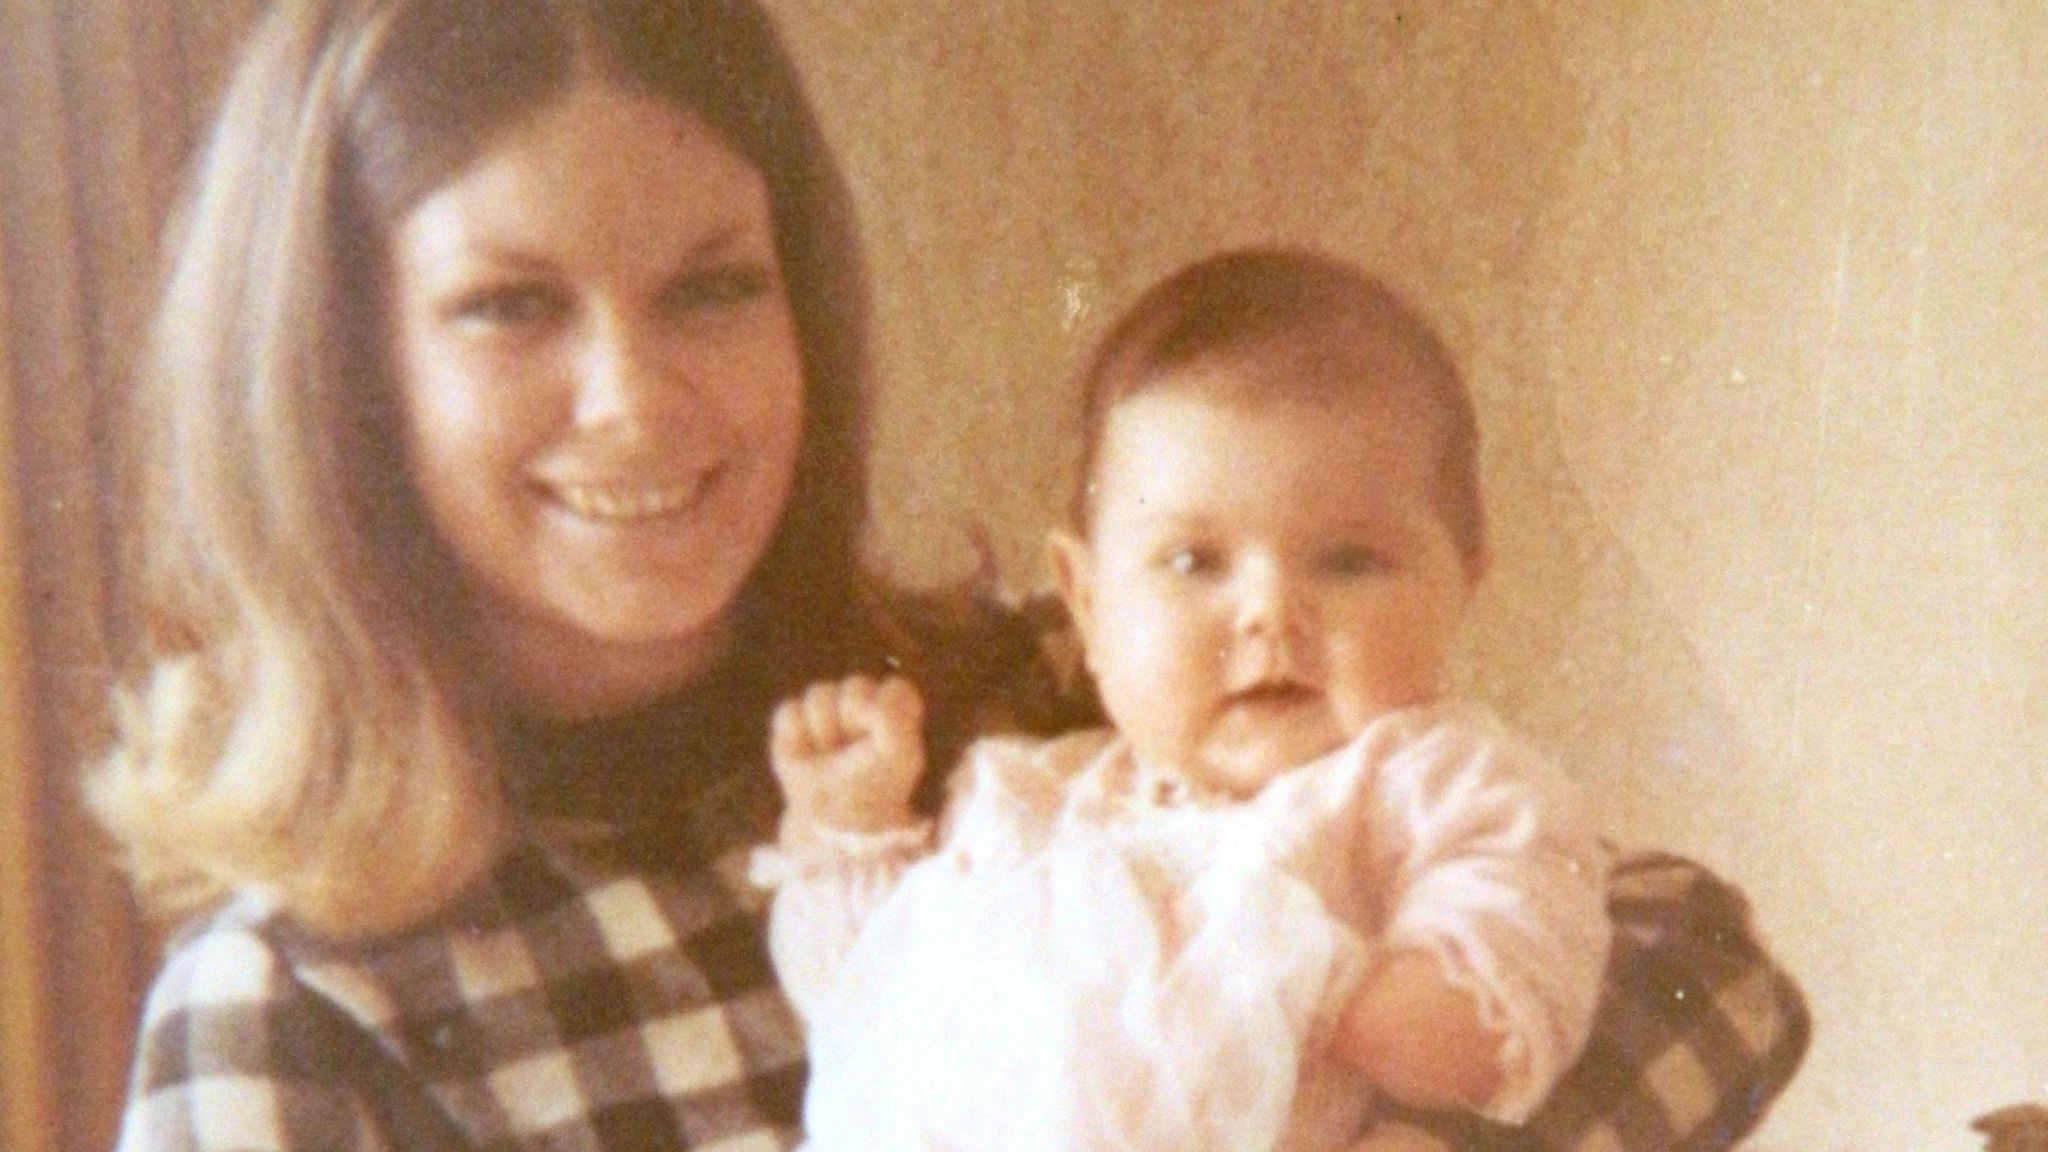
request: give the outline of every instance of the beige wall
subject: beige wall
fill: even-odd
[[[1386,271],[1444,321],[1480,392],[1500,557],[1472,639],[1481,687],[1575,763],[1624,840],[1694,853],[1744,885],[1774,946],[1811,992],[1818,1030],[1807,1068],[1757,1142],[1768,1149],[1975,1149],[1970,1117],[2048,1090],[2048,384],[2048,9],[2030,0],[1763,4],[1728,0],[1536,5],[1265,0],[808,4],[778,5],[858,188],[879,283],[885,399],[878,439],[882,553],[913,578],[960,572],[972,522],[986,522],[1013,581],[1038,579],[1036,536],[1064,498],[1069,373],[1086,340],[1143,283],[1211,247],[1269,237],[1319,241]]]

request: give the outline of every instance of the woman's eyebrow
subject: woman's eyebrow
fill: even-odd
[[[474,262],[504,266],[528,272],[545,272],[557,268],[557,262],[549,256],[516,241],[504,242],[480,237],[469,249]],[[688,265],[727,255],[751,239],[756,230],[750,221],[736,220],[719,226],[692,242],[679,258],[679,263]]]
[[[693,262],[725,254],[753,237],[757,231],[754,221],[736,220],[715,229],[692,244],[684,254],[686,261]]]
[[[475,262],[485,264],[505,266],[528,272],[542,272],[554,269],[556,262],[545,256],[513,244],[501,244],[484,240],[472,249]]]

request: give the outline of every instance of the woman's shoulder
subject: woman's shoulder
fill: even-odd
[[[131,1098],[123,1122],[120,1149],[215,1149],[250,1147],[370,1147],[362,1138],[343,1143],[346,1133],[367,1134],[367,1120],[349,1096],[315,1080],[318,1057],[304,1041],[315,1033],[310,1022],[311,1004],[289,958],[270,936],[278,915],[262,900],[244,894],[191,921],[173,935],[143,1008]]]
[[[145,1000],[142,1025],[145,1034],[168,1019],[200,1012],[242,1012],[287,1000],[293,991],[286,962],[264,933],[275,914],[259,897],[237,896],[177,928],[166,945],[163,961]]]

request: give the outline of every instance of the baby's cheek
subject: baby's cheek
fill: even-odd
[[[1104,679],[1101,685],[1103,701],[1113,726],[1131,743],[1142,759],[1158,762],[1179,762],[1188,754],[1195,739],[1193,710],[1186,689],[1172,678],[1139,665],[1125,665],[1116,676]]]
[[[1332,651],[1332,699],[1339,723],[1347,737],[1354,736],[1375,718],[1393,709],[1421,701],[1405,666],[1406,658],[1395,637],[1384,643],[1350,642],[1340,651]]]
[[[1132,739],[1153,744],[1169,739],[1184,723],[1177,690],[1168,677],[1146,674],[1143,665],[1126,665],[1102,680],[1101,687],[1104,704],[1115,726]]]

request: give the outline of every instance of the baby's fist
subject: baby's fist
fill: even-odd
[[[879,683],[857,675],[837,682],[820,682],[778,706],[773,716],[770,741],[771,763],[793,817],[836,829],[858,832],[878,832],[910,822],[910,797],[924,770],[922,698],[908,681],[896,676]]]

